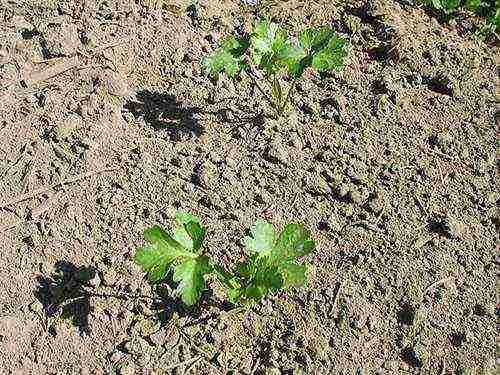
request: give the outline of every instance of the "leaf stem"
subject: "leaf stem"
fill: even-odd
[[[232,289],[233,288],[236,286],[232,284],[230,280],[232,279],[232,275],[221,266],[212,261],[210,261],[210,265],[214,273],[218,280],[226,286]]]
[[[248,74],[252,80],[255,85],[268,102],[276,113],[278,110],[274,102],[270,96],[265,91],[259,83],[256,78],[252,70],[253,69],[250,69]]]

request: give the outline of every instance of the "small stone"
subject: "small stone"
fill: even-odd
[[[76,113],[72,112],[68,112],[65,116],[63,121],[57,128],[57,132],[56,136],[57,140],[61,141],[69,137],[75,133],[78,129],[82,127],[83,123],[82,117]]]
[[[97,37],[95,33],[87,30],[80,33],[80,39],[81,43],[90,48],[95,48],[97,45]]]
[[[367,322],[367,318],[362,316],[363,317],[357,317],[359,318],[354,320],[354,325],[356,329],[361,330],[365,327]]]
[[[36,28],[31,24],[22,16],[13,16],[10,23],[14,25],[17,32],[21,33],[33,31]]]
[[[104,273],[103,278],[104,283],[108,286],[112,286],[116,283],[118,279],[118,275],[116,271],[112,269],[110,269]]]
[[[267,152],[268,159],[273,162],[280,162],[284,164],[287,164],[290,158],[288,151],[284,145],[284,143],[281,137],[275,137],[268,147]]]
[[[344,18],[344,22],[346,26],[350,31],[350,32],[354,34],[358,32],[361,29],[362,23],[360,18],[355,16],[349,15]]]
[[[384,368],[390,370],[397,370],[399,367],[399,362],[395,360],[391,360],[384,363]]]
[[[126,366],[121,368],[120,371],[120,375],[135,375],[136,373],[136,369],[135,365],[131,364],[130,364]]]
[[[44,308],[43,309],[43,305],[39,300],[32,302],[29,306],[30,311],[37,313],[42,313]]]
[[[465,224],[461,222],[454,218],[448,218],[448,223],[449,233],[452,237],[456,238],[460,238],[463,237],[466,232],[467,228]]]
[[[352,191],[351,190],[350,195],[352,199],[355,204],[362,204],[364,200],[363,194],[362,194],[358,191]]]
[[[368,204],[371,210],[376,213],[380,213],[384,208],[385,206],[385,201],[384,199],[381,195],[377,194],[374,199],[370,200],[369,204]]]
[[[187,67],[184,71],[184,76],[188,78],[192,78],[194,74],[193,73],[193,69],[191,67]]]
[[[148,351],[149,345],[144,339],[137,337],[125,343],[124,348],[130,353],[134,355],[142,355],[146,352]]]
[[[109,356],[111,362],[115,363],[122,362],[127,355],[128,354],[124,353],[117,349],[116,349],[111,353],[110,358]]]
[[[318,173],[307,173],[303,181],[307,190],[314,195],[327,195],[331,193],[331,190],[324,178]]]
[[[89,284],[94,288],[99,288],[102,282],[100,277],[98,273],[96,272],[93,278],[89,280]]]
[[[341,184],[339,187],[339,188],[338,192],[341,197],[346,197],[349,193],[350,190],[349,185],[345,184]]]
[[[107,78],[106,81],[106,85],[109,94],[119,97],[127,97],[131,92],[130,87],[126,80],[121,77],[120,78],[117,74]]]
[[[166,334],[164,329],[162,329],[149,335],[149,338],[154,345],[159,346],[163,345],[167,339]]]
[[[142,319],[137,322],[134,326],[132,330],[133,334],[137,334],[141,336],[148,336],[153,334],[158,328],[158,327],[152,320],[148,319]]]

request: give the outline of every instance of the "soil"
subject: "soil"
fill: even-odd
[[[497,147],[498,123],[498,48],[457,27],[439,23],[421,8],[389,0],[362,2],[303,1],[267,2],[254,6],[228,0],[201,0],[185,9],[184,1],[36,1],[0,2],[0,374],[494,374],[496,362],[497,287],[499,204]],[[144,229],[156,223],[169,228],[179,207],[200,216],[209,229],[207,250],[227,266],[246,256],[239,241],[256,218],[266,216],[279,228],[291,220],[306,223],[319,245],[308,261],[309,285],[268,298],[245,313],[231,310],[214,281],[198,306],[188,310],[172,293],[171,284],[152,289],[132,259]],[[272,16],[294,33],[310,25],[332,25],[349,40],[349,59],[344,71],[303,78],[292,98],[292,106],[284,120],[274,120],[269,107],[248,79],[211,81],[202,74],[200,58],[214,50],[222,36],[247,29],[254,18]]]

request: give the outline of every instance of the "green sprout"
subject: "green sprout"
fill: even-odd
[[[297,81],[301,78],[307,68],[314,68],[318,73],[334,69],[341,70],[345,64],[347,40],[338,36],[334,30],[328,27],[310,28],[303,30],[299,35],[298,40],[293,40],[284,29],[274,22],[262,21],[254,26],[252,33],[246,38],[230,36],[224,40],[214,54],[201,60],[207,75],[217,79],[220,73],[225,72],[231,79],[243,72],[248,74],[269,103],[277,116],[283,116]],[[272,88],[270,96],[261,86],[255,74],[256,69],[262,71],[264,76],[269,80]],[[287,72],[291,82],[285,91],[280,80],[283,71]]]
[[[177,293],[186,305],[191,306],[197,303],[206,287],[205,278],[212,273],[220,283],[227,288],[228,299],[233,303],[240,306],[248,306],[275,292],[289,288],[304,285],[307,279],[306,266],[298,262],[299,258],[309,254],[316,248],[309,231],[302,225],[294,223],[286,225],[282,232],[278,234],[270,222],[260,219],[251,227],[251,236],[244,237],[242,241],[249,255],[245,261],[237,263],[231,273],[204,254],[203,246],[206,230],[200,223],[199,219],[180,210],[177,214],[178,225],[170,234],[157,226],[145,230],[145,245],[136,252],[135,262],[143,268],[152,283],[164,282],[169,273],[173,273],[173,281],[178,283]]]

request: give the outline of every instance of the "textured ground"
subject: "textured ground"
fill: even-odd
[[[201,1],[187,12],[170,1],[5,2],[0,9],[0,332],[0,373],[26,374],[159,374],[494,374],[497,309],[495,276],[498,263],[499,198],[496,150],[499,121],[495,114],[495,89],[498,85],[498,49],[456,28],[441,25],[421,9],[390,1],[336,5],[329,1],[290,1],[258,9],[241,7],[239,1]],[[310,260],[309,286],[268,299],[245,314],[228,312],[217,288],[196,309],[186,310],[172,295],[168,285],[160,289],[161,301],[131,259],[146,227],[153,224],[170,225],[179,206],[200,216],[209,229],[208,250],[228,265],[245,255],[239,240],[256,217],[267,214],[278,227],[291,220],[301,220],[311,228],[320,245]],[[217,85],[200,74],[200,58],[214,49],[220,37],[237,29],[245,29],[257,15],[274,17],[295,32],[309,25],[330,24],[350,39],[349,62],[343,72],[303,80],[292,99],[294,107],[285,120],[272,120],[264,100],[245,78],[235,84],[223,78]],[[71,298],[63,308],[50,306],[56,284]]]

